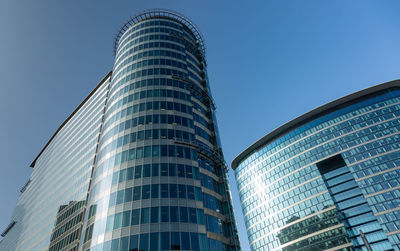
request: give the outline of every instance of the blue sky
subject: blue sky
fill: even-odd
[[[113,61],[112,46],[114,36],[124,21],[137,12],[150,8],[167,8],[187,15],[201,30],[206,40],[209,78],[217,109],[217,115],[225,156],[228,163],[239,153],[259,138],[288,121],[310,110],[340,97],[373,85],[400,78],[400,1],[341,0],[333,1],[308,0],[244,1],[175,1],[99,1],[1,0],[0,5],[0,103],[0,150],[2,162],[0,168],[0,231],[8,225],[19,194],[19,190],[29,178],[31,171],[29,165],[58,127],[112,67]],[[230,181],[239,231],[243,250],[249,250],[247,238],[233,175],[230,171]]]

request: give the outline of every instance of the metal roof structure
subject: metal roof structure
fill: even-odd
[[[118,44],[123,34],[133,25],[144,20],[160,17],[178,21],[187,27],[193,34],[195,36],[200,47],[200,50],[204,59],[206,58],[206,49],[204,41],[203,36],[200,31],[194,23],[189,19],[183,15],[174,11],[166,9],[149,9],[139,13],[133,16],[126,21],[121,27],[115,37],[113,47],[114,55],[116,55]]]

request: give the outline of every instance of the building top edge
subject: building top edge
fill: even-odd
[[[172,19],[177,21],[185,25],[189,29],[190,29],[195,36],[199,44],[202,55],[205,61],[206,57],[206,49],[204,39],[202,34],[198,28],[190,19],[183,15],[175,11],[170,10],[166,9],[150,9],[143,11],[136,14],[127,20],[121,27],[115,36],[113,48],[114,56],[116,53],[119,41],[125,31],[129,29],[133,25],[141,21],[148,19],[155,18],[159,17]]]
[[[99,83],[90,93],[76,108],[67,118],[59,127],[45,145],[34,160],[30,165],[31,168],[34,168],[36,162],[41,155],[47,147],[57,134],[76,113],[85,103],[100,87],[112,74],[112,71],[111,71],[106,74],[106,75]]]
[[[330,112],[335,109],[339,109],[341,105],[355,101],[374,94],[378,92],[397,87],[400,88],[400,79],[398,79],[367,88],[357,92],[348,95],[330,102],[312,110],[296,118],[277,128],[271,132],[267,134],[261,138],[244,150],[238,155],[234,159],[231,164],[232,169],[235,170],[242,161],[255,151],[266,145],[278,137],[283,135],[291,131],[311,119],[315,119],[324,115]]]

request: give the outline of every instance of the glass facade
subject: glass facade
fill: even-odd
[[[12,222],[16,222],[10,230],[5,234],[3,239],[0,243],[0,250],[52,250],[55,245],[59,248],[76,248],[76,240],[80,239],[82,225],[80,216],[84,209],[82,202],[86,200],[91,174],[96,156],[96,146],[100,132],[111,74],[108,74],[85,100],[71,115],[56,132],[40,154],[31,165],[33,169],[30,179],[22,190],[12,217]],[[71,211],[66,207],[71,204]]]
[[[72,136],[56,135],[63,140],[52,148],[46,147],[34,164],[34,172],[45,172],[50,169],[65,183],[71,182],[69,192],[79,189],[79,197],[60,197],[52,208],[41,205],[51,216],[43,233],[43,242],[38,247],[36,235],[30,235],[31,243],[22,236],[16,247],[9,243],[10,250],[58,250],[62,248],[76,250],[196,250],[201,251],[240,250],[227,179],[227,171],[220,144],[215,116],[215,107],[211,96],[206,70],[205,49],[201,34],[191,21],[178,14],[163,10],[152,10],[133,16],[122,28],[115,41],[115,59],[112,73],[100,87],[103,91],[99,114],[84,117],[98,121],[95,133],[78,132],[89,136],[92,141],[86,142],[93,155],[76,159],[67,158],[69,154],[85,150],[80,144],[81,140]],[[78,179],[73,170],[67,174],[59,169],[62,165],[57,161],[67,164],[72,161],[89,163],[79,166],[85,173],[84,179]],[[23,194],[28,194],[32,202],[38,200],[36,192],[29,189],[36,184],[51,197],[47,186],[42,187],[42,179],[33,177],[32,181]],[[15,217],[16,222],[3,241],[14,240],[13,233],[23,221]],[[48,156],[56,159],[51,165],[41,162]],[[85,208],[68,209],[83,203]],[[75,141],[74,148],[67,151],[67,147]],[[31,216],[33,221],[40,221],[36,216]],[[53,138],[49,144],[55,144]],[[42,216],[40,210],[36,213]]]
[[[266,136],[247,149],[234,160],[232,165],[234,169],[249,240],[252,250],[400,250],[400,87],[400,81],[393,81],[355,93],[321,107],[292,121]]]

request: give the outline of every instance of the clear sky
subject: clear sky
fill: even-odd
[[[112,45],[115,34],[126,19],[138,12],[150,8],[167,8],[185,14],[201,29],[206,41],[210,84],[217,107],[217,115],[224,152],[228,164],[239,153],[258,139],[277,127],[310,110],[347,94],[384,82],[400,78],[400,1],[339,0],[333,1],[310,0],[242,1],[191,1],[187,0],[139,1],[99,1],[1,0],[0,5],[0,145],[0,228],[1,232],[8,225],[21,188],[29,178],[31,171],[29,165],[58,127],[112,67],[113,61]],[[230,179],[237,221],[243,250],[249,249],[234,177],[231,170]]]

